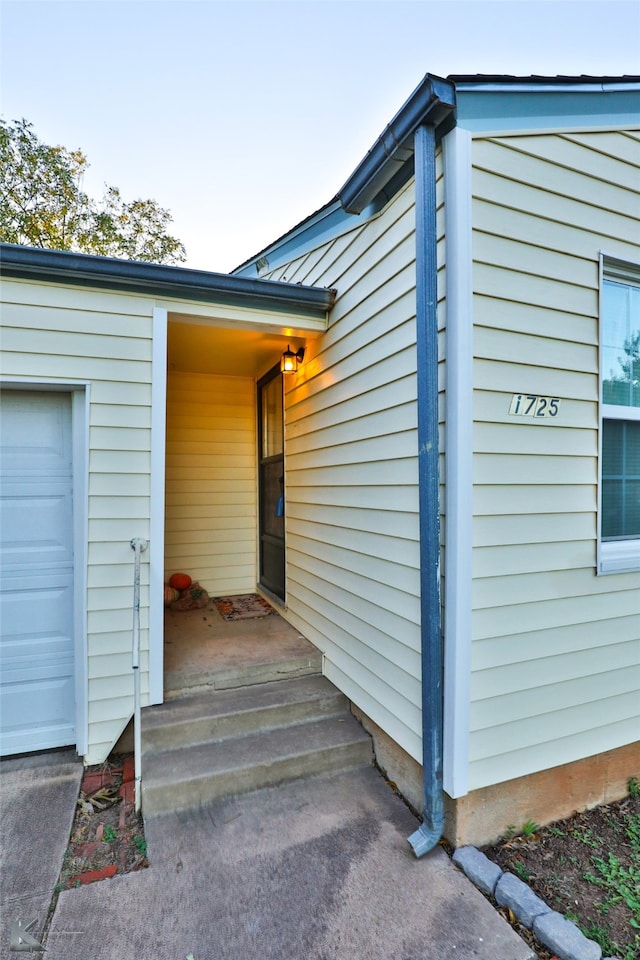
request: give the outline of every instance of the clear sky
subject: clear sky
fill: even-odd
[[[428,0],[339,0],[233,0],[229,3],[204,0],[0,0],[0,111],[6,120],[27,117],[42,140],[84,150],[91,164],[84,188],[98,197],[105,182],[120,187],[125,200],[151,196],[174,214],[173,233],[185,243],[190,267],[226,272],[254,254],[332,198],[425,73],[583,74],[600,75],[640,74],[640,1],[524,0]]]

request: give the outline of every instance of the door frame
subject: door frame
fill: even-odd
[[[278,362],[257,380],[256,403],[257,477],[257,582],[259,589],[263,591],[279,605],[286,606],[286,515],[285,448],[284,397],[284,378]],[[282,388],[282,493],[284,500],[282,548],[283,552],[282,571],[282,596],[276,593],[267,585],[262,582],[262,534],[263,530],[262,521],[263,512],[262,507],[262,474],[261,467],[263,434],[261,389],[277,378],[281,378]]]
[[[71,401],[72,460],[73,548],[74,553],[73,568],[74,642],[75,740],[75,748],[80,757],[88,753],[88,676],[87,611],[88,529],[88,474],[90,383],[86,381],[62,381],[43,378],[27,381],[4,376],[0,381],[0,387],[5,390],[70,394]]]

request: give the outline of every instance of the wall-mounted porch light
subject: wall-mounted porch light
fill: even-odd
[[[303,347],[299,348],[296,352],[292,351],[290,345],[288,345],[287,350],[284,351],[281,358],[280,369],[282,373],[295,373],[304,359],[305,351]]]

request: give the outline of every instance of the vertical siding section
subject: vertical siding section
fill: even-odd
[[[140,298],[8,280],[3,285],[2,352],[2,375],[27,381],[45,380],[58,383],[82,382],[90,386],[89,432],[87,617],[88,743],[87,763],[103,761],[132,714],[133,706],[133,683],[131,669],[131,636],[133,568],[130,541],[134,536],[149,537],[150,495],[151,362],[152,304]],[[141,681],[143,700],[148,696],[148,564],[142,561]]]
[[[255,402],[255,383],[253,379],[171,371],[168,378],[167,417],[166,531],[165,556],[167,579],[173,572],[186,571],[214,596],[253,591],[256,583],[256,530],[257,518]]]
[[[598,409],[598,258],[601,248],[624,259],[637,260],[640,208],[637,143],[621,133],[587,133],[573,136],[532,135],[475,140],[473,157],[474,333],[474,563],[470,788],[477,788],[612,749],[637,739],[640,722],[640,574],[596,577]],[[557,420],[532,421],[507,415],[515,391],[562,398]]]
[[[421,762],[421,660],[416,375],[414,188],[411,182],[376,218],[280,269],[273,277],[338,288],[330,329],[319,340],[309,341],[301,374],[287,380],[285,400],[287,517],[287,616],[325,653],[325,673],[360,708],[412,756]]]

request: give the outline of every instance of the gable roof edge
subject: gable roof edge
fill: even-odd
[[[456,84],[428,73],[387,126],[355,170],[337,194],[343,209],[348,213],[358,214],[369,204],[413,154],[413,136],[419,125],[428,124],[437,127],[452,116],[456,105]]]

